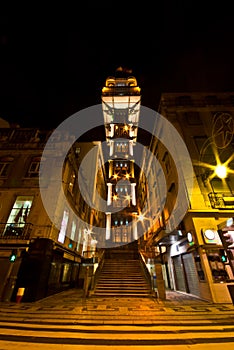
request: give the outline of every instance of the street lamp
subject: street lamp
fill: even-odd
[[[216,166],[215,169],[215,173],[219,178],[223,179],[227,177],[227,169],[225,165],[220,164]]]

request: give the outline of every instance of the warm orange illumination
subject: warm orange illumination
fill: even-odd
[[[217,176],[222,179],[226,178],[228,174],[229,173],[230,173],[234,174],[234,170],[230,169],[228,166],[228,165],[232,160],[234,158],[234,154],[224,163],[222,165],[218,158],[217,160],[217,164],[216,165],[212,165],[204,162],[197,162],[199,163],[194,162],[195,165],[198,165],[204,168],[209,169],[213,171],[209,177],[209,180],[211,180],[216,176]]]
[[[113,200],[117,200],[118,198],[117,194],[116,196],[115,194],[113,197]]]
[[[215,169],[215,172],[218,177],[222,179],[226,178],[227,176],[227,169],[225,165],[223,165],[219,164],[221,165],[217,165]]]

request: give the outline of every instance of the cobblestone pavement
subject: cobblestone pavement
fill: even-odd
[[[71,350],[75,345],[75,350],[125,350],[129,347],[133,350],[173,349],[182,350],[188,349],[197,350],[215,350],[224,346],[228,350],[234,349],[234,306],[230,304],[215,304],[181,293],[167,291],[165,300],[160,300],[152,297],[124,298],[115,298],[111,297],[103,298],[91,296],[83,299],[83,291],[76,289],[62,292],[33,303],[0,303],[0,350],[42,350]]]
[[[83,290],[73,289],[65,291],[33,303],[0,303],[0,320],[19,320],[23,319],[25,322],[33,320],[39,322],[48,323],[52,323],[56,320],[57,324],[72,323],[85,323],[112,324],[116,323],[127,324],[136,324],[140,323],[149,324],[156,324],[164,322],[168,323],[177,319],[180,323],[192,322],[205,314],[208,321],[211,320],[216,321],[225,315],[230,317],[234,317],[234,306],[231,304],[215,304],[181,293],[169,291],[166,292],[166,301],[151,297],[139,297],[135,298],[111,297],[102,298],[94,296],[83,298]]]

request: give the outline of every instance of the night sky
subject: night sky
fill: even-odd
[[[51,9],[34,7],[25,9],[21,7],[0,12],[0,117],[23,127],[55,128],[70,115],[84,108],[101,103],[101,89],[108,75],[114,75],[117,67],[122,66],[131,69],[142,90],[142,105],[157,110],[161,92],[234,91],[234,17],[230,7],[218,7],[228,2],[215,3],[208,1],[201,1],[189,1],[165,1],[154,7],[140,7],[132,9],[126,5],[116,2],[112,5],[91,5],[79,8],[58,7]]]

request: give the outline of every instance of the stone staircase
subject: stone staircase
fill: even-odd
[[[151,289],[149,284],[144,274],[143,268],[139,259],[133,256],[136,254],[131,254],[128,252],[116,253],[112,252],[115,258],[105,258],[105,260],[101,271],[100,272],[93,294],[95,296],[105,296],[130,297],[149,297],[151,294]]]

